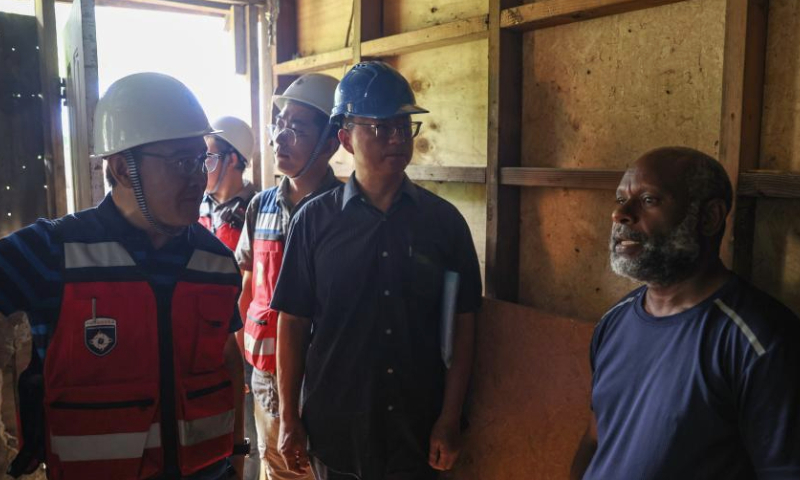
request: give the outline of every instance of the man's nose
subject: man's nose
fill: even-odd
[[[632,210],[631,201],[627,200],[619,205],[613,210],[612,215],[612,221],[619,224],[628,225],[635,222],[635,215]]]

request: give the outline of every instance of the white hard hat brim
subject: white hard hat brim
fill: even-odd
[[[138,145],[135,147],[125,148],[117,150],[112,151],[95,153],[90,155],[90,158],[105,158],[110,156],[116,154],[120,153],[131,148],[135,148],[139,146],[165,141],[178,140],[194,138],[203,138],[207,136],[222,133],[224,132],[221,130],[208,129],[208,130],[201,133],[190,135],[184,137],[176,138],[169,137],[158,140],[154,140],[149,142]]]

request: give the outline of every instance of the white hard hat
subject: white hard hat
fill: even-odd
[[[149,143],[161,141],[205,136],[214,132],[199,102],[188,88],[175,78],[159,73],[148,72],[129,75],[113,83],[97,104],[94,119],[94,156],[103,157]]]
[[[289,85],[282,95],[273,95],[272,101],[279,109],[283,109],[287,101],[296,101],[319,110],[326,116],[330,115],[333,107],[335,91],[339,81],[335,78],[328,75],[316,73],[310,73],[302,76]]]
[[[255,141],[251,127],[246,122],[236,117],[227,116],[216,119],[212,123],[212,128],[219,131],[215,136],[220,138],[228,143],[240,153],[244,158],[240,159],[246,164],[251,160]]]

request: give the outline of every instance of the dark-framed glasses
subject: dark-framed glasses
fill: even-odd
[[[164,160],[171,168],[185,175],[192,175],[201,169],[205,173],[213,172],[216,168],[222,155],[218,154],[211,154],[204,152],[198,155],[185,155],[178,157],[165,155],[149,152],[140,151],[139,154],[143,156],[148,156]],[[216,158],[210,161],[209,159],[212,155]]]
[[[421,121],[415,121],[400,125],[380,124],[376,124],[353,122],[347,122],[344,127],[351,130],[353,125],[359,125],[367,127],[371,129],[378,140],[387,141],[397,134],[403,140],[415,138],[419,134],[422,123]]]

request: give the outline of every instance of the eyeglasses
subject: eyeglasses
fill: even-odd
[[[271,124],[267,125],[267,130],[270,139],[273,143],[277,143],[281,138],[285,145],[290,146],[296,145],[298,138],[301,139],[308,137],[308,134],[304,131],[294,128],[288,127],[285,122],[279,121],[279,124]]]
[[[415,138],[419,133],[423,122],[417,121],[401,125],[373,124],[353,122],[347,122],[344,127],[351,130],[353,125],[358,125],[370,127],[378,140],[383,141],[387,141],[397,134],[403,140]]]
[[[148,156],[164,160],[172,168],[187,176],[195,174],[198,170],[202,169],[203,173],[210,173],[215,170],[220,160],[224,155],[218,154],[211,154],[204,152],[196,156],[183,156],[178,158],[149,152],[140,151],[139,154],[143,156]]]

